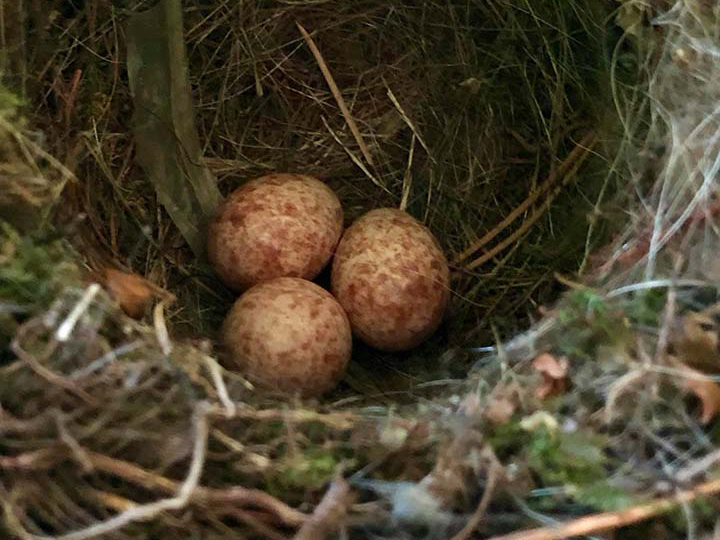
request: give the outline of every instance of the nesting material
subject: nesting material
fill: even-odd
[[[332,291],[347,313],[355,335],[375,348],[387,351],[399,351],[413,348],[429,337],[441,323],[449,297],[449,270],[447,261],[437,240],[427,228],[407,213],[396,209],[384,208],[368,212],[348,229],[339,244],[332,268]]]
[[[208,256],[217,273],[226,285],[237,292],[241,292],[260,282],[279,277],[298,277],[310,280],[316,277],[330,259],[342,233],[343,211],[339,200],[333,191],[322,182],[309,176],[293,174],[270,174],[250,181],[232,193],[220,207],[209,230],[208,245]]]
[[[222,337],[228,352],[228,367],[241,371],[251,380],[262,386],[304,396],[320,396],[336,386],[344,372],[351,355],[352,340],[349,322],[341,306],[327,291],[308,281],[297,278],[277,278],[252,287],[237,300],[228,314],[222,329]]]

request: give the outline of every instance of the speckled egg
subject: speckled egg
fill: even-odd
[[[359,338],[377,349],[388,351],[399,351],[413,348],[429,337],[441,323],[449,296],[449,270],[447,261],[439,244],[428,228],[405,212],[389,207],[368,212],[347,229],[338,246],[333,263],[331,280],[333,293],[348,315],[354,334]]]
[[[252,287],[238,298],[225,319],[222,329],[222,339],[228,354],[226,366],[242,373],[250,380],[261,386],[307,397],[319,396],[333,389],[342,377],[351,356],[352,336],[347,316],[335,298],[325,290],[311,282],[297,278],[275,278]]]
[[[231,194],[221,205],[209,228],[208,241],[208,258],[222,281],[233,290],[241,292],[258,283],[278,277],[298,277],[310,280],[316,277],[331,258],[342,233],[343,213],[340,201],[333,191],[322,182],[309,176],[285,173],[268,175],[249,181]]]

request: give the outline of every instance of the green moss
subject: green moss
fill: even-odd
[[[606,443],[602,437],[596,435],[579,432],[566,433],[560,432],[552,433],[543,427],[539,429],[533,434],[528,446],[528,462],[530,466],[540,477],[545,485],[563,485],[586,486],[603,479],[606,475],[604,467],[605,460],[603,449]]]
[[[649,325],[656,326],[667,301],[667,290],[663,288],[658,288],[638,292],[630,303],[627,309],[627,314],[631,321],[636,324]]]
[[[617,511],[629,507],[635,502],[635,498],[630,495],[627,491],[612,485],[605,480],[601,480],[582,487],[575,493],[574,498],[580,503],[599,511]]]
[[[0,221],[0,364],[9,359],[9,345],[19,324],[26,318],[46,309],[66,285],[71,285],[78,281],[78,267],[69,259],[67,242],[60,240],[28,235],[22,236],[8,224]]]
[[[268,490],[272,493],[285,496],[317,490],[332,480],[337,473],[341,463],[348,465],[352,465],[332,451],[321,447],[312,447],[288,457],[283,461],[278,462],[272,478],[268,482]]]
[[[626,492],[612,485],[607,478],[607,467],[608,463],[604,450],[609,441],[603,436],[582,431],[566,432],[550,429],[544,426],[529,431],[523,428],[520,422],[514,421],[498,427],[489,439],[495,452],[501,460],[516,460],[527,465],[542,487],[565,487],[569,496],[576,502],[601,511],[619,509],[628,506],[632,501]],[[554,504],[549,501],[545,501],[540,504]]]
[[[23,104],[22,100],[16,95],[0,83],[0,115],[10,117],[14,117],[18,110]]]
[[[496,427],[493,433],[489,438],[489,442],[498,458],[502,461],[507,459],[521,451],[525,446],[529,439],[528,433],[523,430],[518,421],[510,421]]]
[[[10,303],[25,311],[48,306],[63,287],[78,282],[79,272],[77,265],[71,261],[67,242],[60,239],[54,239],[40,235],[21,235],[7,224],[0,222],[0,301]]]

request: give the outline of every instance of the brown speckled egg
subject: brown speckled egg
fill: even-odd
[[[209,228],[208,243],[208,257],[216,272],[226,285],[237,292],[241,292],[260,282],[278,277],[298,277],[310,280],[317,276],[330,259],[342,233],[343,215],[340,201],[332,190],[322,182],[309,176],[282,173],[268,175],[249,181],[231,194],[221,205]]]
[[[332,292],[346,312],[355,335],[378,350],[399,351],[413,348],[430,336],[441,323],[449,296],[449,270],[447,261],[438,242],[427,228],[408,214],[396,209],[384,208],[368,212],[347,229],[337,248],[332,268]]]
[[[350,326],[346,314],[333,296],[315,284],[299,278],[276,278],[254,286],[238,298],[225,319],[222,329],[222,339],[228,353],[227,367],[242,372],[250,380],[261,386],[303,396],[319,396],[335,387],[344,373],[351,355],[352,339]]]

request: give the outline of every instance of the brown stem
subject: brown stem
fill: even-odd
[[[674,496],[660,499],[620,511],[602,513],[583,517],[567,523],[551,527],[544,527],[516,532],[491,538],[490,540],[559,540],[588,535],[602,531],[610,530],[647,520],[648,519],[668,512],[680,505],[704,496],[720,494],[720,480],[714,480],[698,485],[692,489],[677,492]]]

